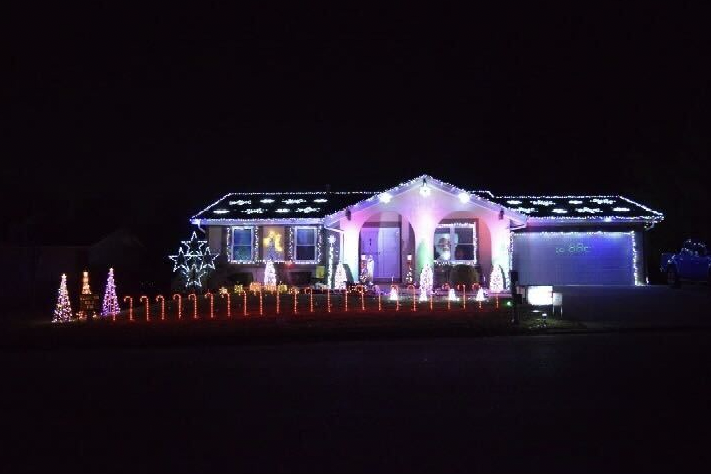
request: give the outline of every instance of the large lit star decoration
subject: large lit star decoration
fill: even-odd
[[[206,240],[199,240],[194,230],[189,241],[182,241],[182,247],[179,248],[177,255],[173,255],[168,257],[174,264],[173,272],[180,272],[185,279],[187,288],[194,287],[194,288],[201,287],[203,282],[209,271],[215,269],[215,265],[214,261],[218,254],[212,254]]]

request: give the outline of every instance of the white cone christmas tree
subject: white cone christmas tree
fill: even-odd
[[[276,271],[272,260],[267,260],[265,267],[264,282],[264,286],[268,288],[275,288],[277,284]]]
[[[477,292],[475,297],[475,301],[480,302],[486,301],[487,296],[483,288],[479,288]]]
[[[428,301],[428,296],[431,295],[433,286],[433,272],[431,267],[427,263],[421,271],[420,280],[420,292],[419,301]]]
[[[104,317],[113,317],[117,315],[120,310],[116,293],[116,289],[113,268],[110,268],[106,284],[106,288],[103,300],[102,311],[101,315]]]
[[[490,278],[489,284],[489,288],[491,292],[496,293],[501,293],[504,289],[504,275],[501,266],[496,265],[492,271]]]
[[[66,274],[62,274],[60,286],[58,293],[58,300],[54,312],[52,322],[69,322],[72,318],[71,306],[68,293],[67,286]]]
[[[334,289],[339,290],[345,290],[346,288],[347,278],[345,268],[342,263],[338,263],[335,273],[334,278]]]

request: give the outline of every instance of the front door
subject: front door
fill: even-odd
[[[379,280],[400,280],[400,229],[396,227],[383,227],[381,228],[363,228],[361,231],[361,255],[371,255],[374,261],[373,278]]]

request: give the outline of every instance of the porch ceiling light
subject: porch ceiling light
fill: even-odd
[[[465,192],[461,192],[458,196],[460,202],[464,204],[470,201],[470,196],[469,194]]]
[[[384,203],[388,203],[391,201],[392,197],[392,195],[386,192],[379,195],[379,198],[380,202]]]

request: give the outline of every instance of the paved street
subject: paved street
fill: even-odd
[[[320,343],[238,347],[233,346],[111,350],[0,352],[5,384],[2,393],[4,445],[0,471],[16,473],[29,470],[121,472],[207,472],[219,466],[235,472],[589,472],[690,471],[692,463],[709,460],[711,332],[673,332]]]

